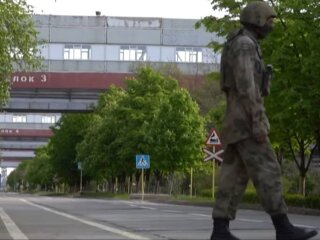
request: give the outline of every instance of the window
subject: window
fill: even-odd
[[[176,56],[175,58],[176,62],[190,62],[199,63],[203,62],[203,58],[202,49],[200,48],[182,47],[184,48],[176,48]]]
[[[27,119],[25,115],[14,115],[13,118],[13,123],[26,123],[27,121]]]
[[[91,47],[88,45],[65,45],[64,52],[64,59],[71,60],[87,60],[91,59]]]
[[[207,48],[203,48],[203,52],[202,59],[203,63],[209,63],[220,64],[221,55],[220,52],[213,52],[211,49]]]
[[[55,116],[42,116],[41,119],[42,124],[43,123],[47,123],[51,124],[56,122]]]
[[[120,49],[120,60],[123,61],[146,61],[147,59],[146,47],[142,46],[121,46]]]

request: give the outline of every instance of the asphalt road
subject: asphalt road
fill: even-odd
[[[17,239],[21,240],[36,239],[73,239],[106,239],[137,239],[141,240],[162,239],[184,239],[209,239],[212,227],[211,214],[211,208],[158,203],[136,200],[106,200],[50,197],[39,197],[5,193],[0,193],[0,239]],[[249,210],[240,210],[236,221],[232,222],[231,227],[235,235],[245,240],[268,240],[275,239],[272,225],[270,219],[264,212]],[[320,229],[320,216],[289,215],[296,225]],[[320,239],[319,235],[312,239]]]

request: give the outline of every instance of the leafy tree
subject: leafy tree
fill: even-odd
[[[2,0],[0,3],[0,54],[0,106],[4,105],[9,95],[9,89],[11,74],[15,71],[32,69],[37,67],[41,64],[39,58],[37,57],[38,49],[37,33],[34,27],[34,23],[31,16],[32,10],[25,0]]]
[[[172,178],[174,172],[178,170],[184,170],[199,164],[203,157],[202,150],[204,135],[204,121],[199,114],[199,107],[191,98],[188,92],[183,89],[174,89],[162,103],[159,110],[150,125],[150,137],[152,149],[149,150],[152,156],[153,162],[153,168],[159,170],[169,173],[169,176]],[[172,179],[170,179],[170,194],[172,191]]]
[[[76,158],[78,162],[81,162],[82,169],[84,174],[89,176],[93,178],[98,181],[102,179],[105,174],[107,167],[103,159],[104,159],[103,154],[98,150],[103,150],[103,147],[99,147],[100,141],[96,138],[99,138],[101,134],[100,130],[102,129],[101,124],[102,126],[102,119],[98,115],[94,115],[91,121],[92,125],[88,128],[83,140],[77,144],[76,149],[77,153],[76,154]]]
[[[109,146],[111,150],[113,159],[117,158],[117,163],[113,164],[120,164],[121,168],[116,167],[118,174],[126,174],[129,176],[136,172],[136,179],[139,179],[140,171],[136,171],[135,167],[134,156],[140,153],[150,154],[151,150],[153,147],[149,134],[151,122],[155,119],[161,105],[171,92],[178,88],[178,82],[167,76],[164,76],[150,68],[143,68],[139,69],[135,78],[127,80],[126,94],[119,103],[118,107],[113,109],[112,114],[113,118],[108,119],[114,122],[111,126],[115,126],[115,122],[118,125],[118,130],[115,138]],[[106,129],[109,126],[104,125]],[[155,156],[151,156],[152,160]],[[160,169],[155,170],[159,171]]]
[[[127,170],[123,168],[120,161],[118,161],[117,155],[120,150],[121,146],[117,144],[116,140],[118,132],[121,127],[120,123],[114,113],[119,107],[122,98],[126,96],[126,92],[113,86],[100,96],[97,108],[91,120],[90,128],[89,126],[83,140],[77,147],[77,157],[78,161],[82,162],[84,173],[96,180],[98,182],[104,179],[108,176],[116,176],[117,170],[120,169]]]
[[[319,124],[320,110],[319,105],[320,97],[319,66],[320,48],[317,40],[320,34],[319,25],[319,9],[320,3],[316,0],[302,1],[280,0],[278,1],[272,0],[267,1],[275,8],[278,16],[273,33],[269,36],[267,40],[262,41],[262,49],[266,63],[272,63],[274,67],[274,79],[272,85],[271,96],[267,98],[267,109],[270,120],[273,127],[272,131],[272,135],[280,147],[279,149],[289,149],[300,173],[300,180],[301,184],[300,193],[304,194],[304,187],[305,177],[310,165],[311,157],[307,159],[304,157],[313,153],[312,148],[316,142],[319,146]],[[233,28],[239,26],[239,14],[242,8],[250,1],[242,0],[213,0],[212,5],[214,10],[222,10],[226,12],[225,16],[219,19],[209,16],[198,22],[197,27],[202,24],[206,26],[209,31],[217,32],[218,35],[224,37]],[[221,48],[220,41],[211,44],[216,50]]]
[[[300,185],[299,192],[304,195],[305,193],[305,181],[315,148],[315,144],[319,127],[320,112],[319,108],[320,94],[320,84],[317,80],[320,75],[318,68],[320,49],[314,38],[319,36],[320,32],[318,28],[319,21],[318,16],[319,1],[309,1],[304,4],[301,2],[295,2],[284,0],[279,2],[278,8],[279,22],[275,29],[274,35],[269,42],[266,43],[266,48],[271,49],[277,46],[277,48],[269,52],[268,56],[275,67],[276,82],[274,80],[273,94],[268,100],[268,109],[271,116],[271,121],[277,128],[278,135],[286,135],[285,143],[287,143],[292,154],[292,156],[299,170],[300,180]]]
[[[216,72],[213,72],[204,77],[204,81],[202,86],[196,89],[191,89],[190,93],[193,99],[195,99],[199,106],[200,107],[201,115],[206,116],[206,115],[210,116],[213,109],[219,109],[223,110],[223,105],[225,105],[225,100],[223,92],[220,89],[219,80],[220,82],[220,74]],[[207,123],[208,130],[219,125],[219,121],[221,121],[218,117],[213,119],[208,116]]]
[[[7,179],[7,186],[8,184],[10,188],[16,191],[19,191],[24,190],[24,186],[25,187],[27,182],[26,179],[27,169],[30,162],[28,161],[24,161],[20,164],[19,164],[17,168],[11,172]]]
[[[172,175],[174,171],[185,169],[188,166],[192,166],[192,162],[199,160],[199,156],[202,152],[199,142],[203,140],[203,124],[202,119],[199,115],[199,108],[187,92],[179,87],[178,82],[169,76],[165,76],[149,68],[142,68],[135,79],[127,82],[128,86],[127,90],[128,96],[124,105],[131,106],[124,109],[126,113],[128,124],[125,125],[124,134],[125,140],[130,139],[130,143],[126,145],[129,153],[126,158],[131,158],[138,153],[149,153],[152,160],[151,169],[159,179],[163,173],[167,172]]]
[[[97,123],[94,128],[91,128],[78,148],[78,157],[88,165],[93,173],[95,169],[100,172],[102,177],[105,173],[113,179],[117,176],[123,182],[126,176],[128,177],[135,173],[138,180],[140,172],[135,169],[134,155],[141,153],[150,154],[152,161],[151,168],[159,178],[164,171],[174,171],[191,165],[197,160],[202,158],[200,144],[203,139],[203,123],[196,103],[192,101],[188,93],[179,87],[177,81],[167,76],[164,76],[150,68],[140,68],[135,78],[126,80],[127,86],[126,90],[111,88],[100,98],[95,120]],[[170,158],[166,158],[165,151],[160,148],[169,150]],[[156,127],[161,127],[162,131],[156,132]],[[170,138],[163,136],[168,133],[172,134]],[[162,146],[157,140],[161,139]]]
[[[26,175],[26,179],[30,185],[31,184],[32,184],[36,186],[39,185],[47,190],[48,186],[53,183],[54,172],[49,158],[47,145],[44,146],[35,150],[35,158],[32,160],[30,160],[27,169]]]
[[[87,128],[90,123],[90,114],[79,114],[63,114],[57,123],[52,127],[53,135],[50,140],[48,144],[48,150],[50,161],[54,171],[58,177],[62,179],[62,182],[67,184],[71,187],[76,186],[79,180],[79,172],[77,163],[76,158],[76,148],[77,144],[83,140]]]
[[[18,182],[17,169],[16,169],[12,171],[7,178],[6,185],[9,186],[10,189],[14,191],[16,187],[16,185]]]

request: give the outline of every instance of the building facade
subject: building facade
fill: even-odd
[[[215,34],[206,32],[203,28],[195,29],[196,20],[188,19],[137,18],[97,16],[71,16],[33,15],[41,44],[39,46],[40,53],[43,58],[43,65],[37,72],[15,73],[12,77],[11,97],[4,111],[0,115],[0,134],[1,168],[16,167],[22,160],[31,159],[34,155],[34,149],[46,143],[52,133],[49,128],[59,119],[62,112],[88,112],[97,101],[98,95],[111,85],[124,86],[124,78],[133,74],[138,66],[149,65],[157,69],[166,65],[174,67],[187,76],[202,76],[213,71],[218,71],[220,56],[207,47],[210,42],[220,40]]]

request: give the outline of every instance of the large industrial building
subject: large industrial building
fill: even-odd
[[[12,77],[11,97],[4,111],[0,113],[0,152],[2,175],[6,176],[6,169],[10,167],[16,167],[21,161],[33,158],[35,148],[45,144],[52,134],[49,128],[58,120],[62,112],[86,112],[97,102],[98,95],[111,85],[124,86],[124,78],[133,74],[137,67],[146,64],[159,68],[165,64],[173,65],[187,76],[195,76],[192,81],[196,81],[196,76],[202,76],[207,73],[218,70],[220,56],[206,46],[213,40],[219,40],[215,34],[206,32],[203,28],[195,29],[196,20],[186,19],[140,18],[113,17],[100,16],[98,12],[96,16],[67,16],[37,15],[33,16],[39,33],[38,38],[43,43],[39,46],[43,60],[43,66],[37,72],[15,73]]]

